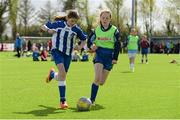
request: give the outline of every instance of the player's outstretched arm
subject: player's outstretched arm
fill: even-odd
[[[52,34],[56,32],[52,29],[50,29],[44,26],[42,26],[41,29],[42,31],[47,32],[50,34]]]

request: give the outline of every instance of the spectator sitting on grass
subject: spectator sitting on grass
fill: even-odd
[[[81,59],[81,61],[89,61],[89,56],[87,52],[85,51],[83,51]]]
[[[33,59],[33,61],[39,61],[39,57],[40,55],[37,47],[35,47],[35,48],[32,55]]]
[[[79,54],[77,50],[74,50],[72,54],[72,61],[73,61],[77,62],[80,58]]]
[[[43,50],[42,51],[40,55],[41,57],[41,61],[47,61],[47,56],[48,54],[46,50],[45,49]]]

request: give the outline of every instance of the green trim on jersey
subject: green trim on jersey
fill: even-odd
[[[102,31],[101,26],[98,26],[95,30],[96,38],[94,42],[96,45],[96,46],[104,48],[114,49],[115,39],[114,41],[115,37],[115,31],[118,29],[116,27],[112,25],[110,29],[107,31]]]
[[[136,36],[129,35],[128,38],[128,47],[127,45],[129,51],[130,50],[137,50],[138,48],[138,42],[139,38],[140,37]]]

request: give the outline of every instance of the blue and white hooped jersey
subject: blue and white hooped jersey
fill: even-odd
[[[52,39],[52,49],[57,49],[61,51],[62,52],[67,55],[71,55],[73,50],[74,45],[76,37],[77,37],[82,41],[86,40],[86,36],[81,29],[81,28],[76,25],[75,25],[71,27],[68,26],[66,22],[67,21],[57,21],[53,23],[49,22],[47,22],[45,26],[46,27],[49,29],[52,29],[57,32],[53,34]]]

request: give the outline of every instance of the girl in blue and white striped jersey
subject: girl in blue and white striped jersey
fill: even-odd
[[[50,70],[47,78],[46,81],[48,83],[53,79],[58,80],[59,84],[60,102],[60,108],[64,109],[68,107],[65,96],[66,90],[66,75],[68,71],[70,65],[71,59],[71,55],[74,48],[74,45],[76,36],[80,39],[81,43],[79,46],[76,46],[76,49],[80,49],[85,45],[86,41],[86,37],[87,37],[83,32],[80,27],[76,24],[79,18],[79,16],[77,12],[72,10],[70,11],[69,11],[66,17],[66,20],[59,20],[52,23],[51,22],[47,22],[42,28],[42,30],[46,31],[49,33],[53,34],[52,41],[52,55],[56,64],[58,69],[58,73],[55,72],[54,68],[50,68],[52,69]]]

